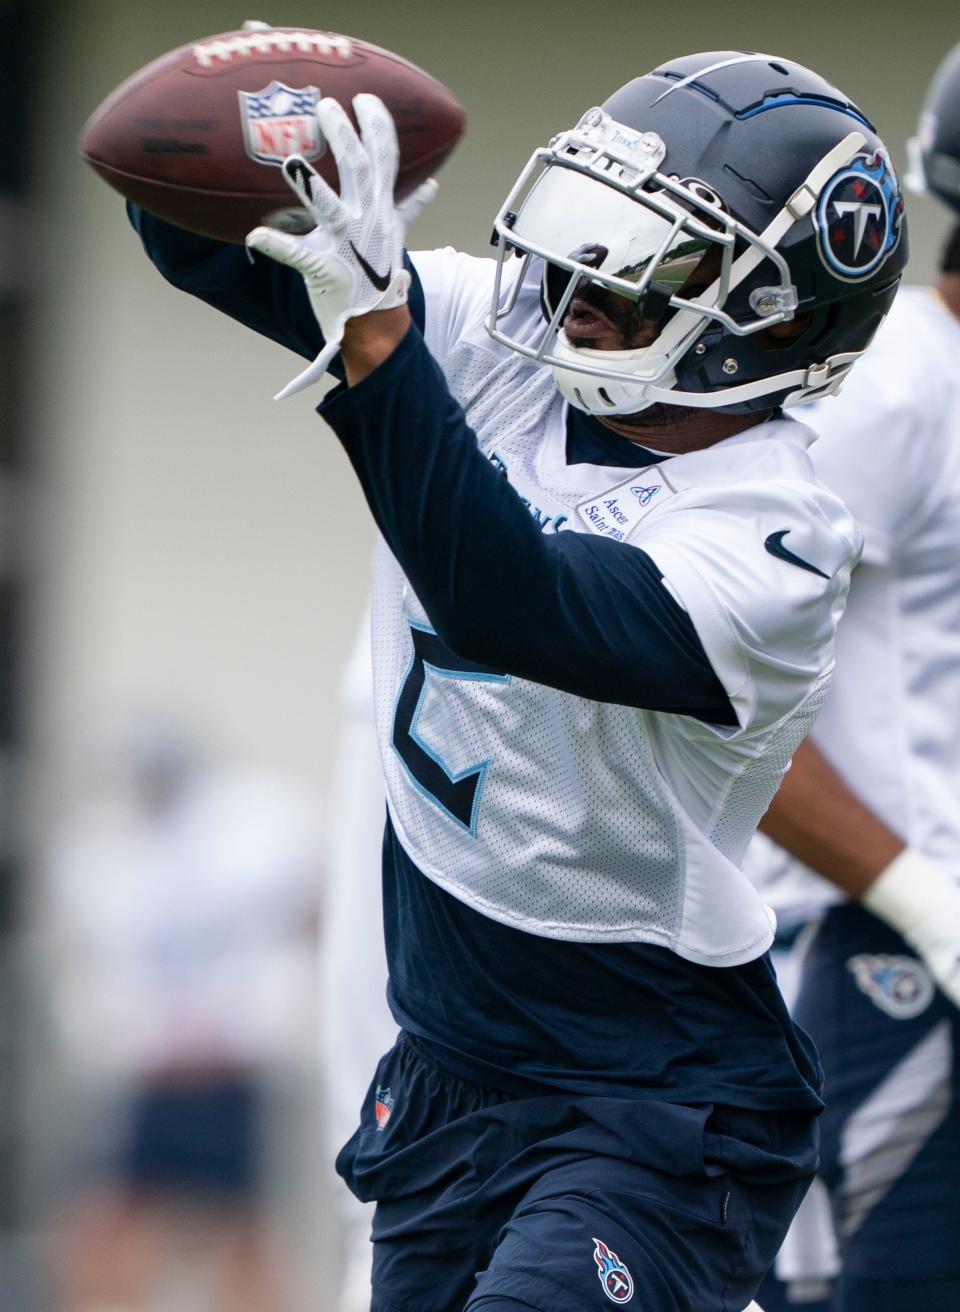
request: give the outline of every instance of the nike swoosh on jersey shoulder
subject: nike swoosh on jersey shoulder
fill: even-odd
[[[764,547],[771,555],[828,580],[831,576],[808,561],[792,552],[783,545],[783,539],[791,531],[788,527],[770,533],[764,541]]]

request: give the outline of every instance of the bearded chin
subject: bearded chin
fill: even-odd
[[[697,414],[696,408],[664,403],[654,403],[643,410],[630,414],[621,414],[616,416],[617,424],[637,432],[654,434],[666,430],[675,432],[688,426],[696,420]]]
[[[685,428],[696,419],[697,412],[695,408],[656,402],[639,412],[624,414],[615,415],[617,425],[629,428],[639,433],[648,432],[653,433],[667,429],[675,431]],[[590,339],[568,336],[568,343],[575,348],[590,348],[593,344]]]

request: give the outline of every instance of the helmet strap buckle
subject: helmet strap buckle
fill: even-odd
[[[759,316],[767,318],[777,315],[789,320],[793,317],[798,307],[798,297],[795,285],[784,287],[765,286],[754,289],[749,296],[750,307]]]

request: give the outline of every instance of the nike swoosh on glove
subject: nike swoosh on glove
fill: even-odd
[[[393,199],[400,153],[393,119],[383,102],[372,94],[356,95],[352,104],[360,130],[359,137],[342,107],[332,97],[321,100],[316,110],[319,125],[338,167],[340,186],[339,196],[301,155],[292,155],[282,163],[284,178],[317,226],[307,234],[297,235],[266,227],[255,228],[246,238],[247,247],[298,271],[303,277],[310,302],[326,343],[314,361],[275,396],[280,401],[320,380],[340,348],[347,319],[370,312],[394,308],[406,302],[411,276],[402,266],[406,229],[436,191],[436,183],[429,179],[398,207]]]

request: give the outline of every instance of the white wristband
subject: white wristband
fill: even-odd
[[[905,848],[877,877],[862,896],[861,902],[867,909],[907,937],[913,927],[937,914],[947,900],[957,895],[956,881],[942,868],[913,849]]]

